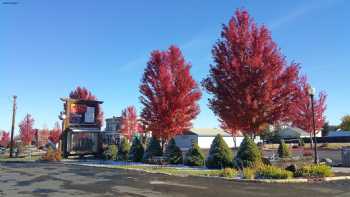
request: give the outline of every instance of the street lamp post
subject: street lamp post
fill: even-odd
[[[314,163],[317,164],[318,162],[317,144],[316,134],[315,121],[314,106],[314,102],[315,88],[312,88],[311,85],[308,89],[308,92],[310,96],[311,100],[312,116],[313,131],[314,139]]]
[[[65,122],[64,124],[66,117],[67,119],[65,112],[60,112],[59,119],[62,121],[61,128],[62,126],[61,131],[61,135],[60,139],[61,138],[59,142],[59,150],[63,149],[62,148],[62,136],[64,132],[65,126]]]

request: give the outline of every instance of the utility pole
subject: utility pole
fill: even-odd
[[[16,102],[17,96],[13,96],[13,107],[12,120],[11,135],[10,150],[10,157],[13,157],[13,151],[14,141],[13,143],[14,133],[15,121],[16,107],[17,109]]]

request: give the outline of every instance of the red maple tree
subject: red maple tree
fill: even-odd
[[[37,132],[38,137],[37,135],[38,142],[37,142],[38,147],[45,146],[48,142],[48,138],[50,134],[49,130],[47,128],[43,128],[45,129],[41,129],[41,130]]]
[[[3,147],[7,147],[9,143],[10,139],[10,135],[9,132],[3,131],[2,130],[2,134],[0,140],[0,145]]]
[[[128,106],[127,108],[122,111],[121,122],[121,131],[124,136],[130,141],[134,133],[136,133],[140,132],[140,127],[141,129],[139,122],[137,118],[137,114],[136,109],[134,106]]]
[[[20,122],[19,126],[20,132],[20,138],[23,144],[26,145],[30,145],[32,141],[34,136],[35,136],[35,129],[33,129],[34,120],[30,114],[27,114],[24,119]]]
[[[72,99],[76,99],[91,100],[97,100],[96,96],[92,94],[89,90],[84,87],[82,87],[78,86],[75,90],[70,93],[69,97]],[[103,126],[103,112],[101,108],[101,105],[98,105],[96,109],[97,117],[96,117],[98,125],[101,127]]]
[[[56,144],[60,141],[61,137],[62,131],[58,122],[56,122],[54,127],[50,132],[48,138],[52,143]]]
[[[179,48],[175,46],[170,46],[168,50],[164,51],[153,51],[144,73],[140,87],[141,96],[140,99],[144,107],[141,114],[142,121],[146,131],[152,131],[152,134],[158,138],[162,139],[163,144],[168,140],[192,127],[191,121],[196,117],[199,112],[199,107],[197,103],[201,96],[201,93],[195,81],[190,74],[191,65],[186,62]]]
[[[300,87],[300,94],[298,102],[295,105],[294,110],[294,114],[292,122],[293,125],[302,129],[307,132],[311,135],[313,132],[313,122],[312,117],[313,119],[312,108],[312,104],[308,89],[309,89],[310,85],[307,83],[306,78],[302,78],[302,83]],[[316,133],[320,132],[325,122],[325,117],[324,113],[326,109],[326,96],[325,92],[320,92],[318,96],[318,98],[314,98],[314,109],[315,123],[315,127]]]
[[[299,66],[294,63],[287,65],[285,58],[280,52],[277,46],[272,40],[269,30],[264,26],[257,26],[246,10],[237,10],[227,25],[223,25],[223,29],[221,33],[221,37],[213,47],[212,52],[215,64],[210,66],[210,72],[207,78],[203,80],[202,84],[208,92],[213,96],[209,101],[209,106],[230,131],[238,130],[246,134],[254,136],[262,131],[266,124],[272,124],[278,121],[282,121],[289,118],[294,104],[297,100],[299,81]]]
[[[57,144],[59,141],[61,137],[61,133],[62,133],[60,128],[53,128],[50,132],[48,138],[52,143]]]

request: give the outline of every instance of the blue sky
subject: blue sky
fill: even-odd
[[[349,48],[350,40],[350,2],[343,0],[243,1],[223,1],[181,0],[177,1],[153,0],[115,1],[81,0],[72,1],[14,0],[15,4],[7,4],[5,0],[0,0],[0,112],[0,129],[9,130],[11,121],[11,99],[14,94],[18,95],[18,110],[16,124],[22,119],[26,113],[31,113],[36,120],[35,126],[39,128],[44,126],[52,127],[63,105],[58,98],[67,96],[72,89],[79,85],[87,87],[99,98],[104,101],[103,107],[106,117],[117,115],[128,105],[135,105],[140,112],[138,86],[150,52],[156,49],[165,49],[171,44],[176,44],[182,49],[185,57],[193,66],[191,72],[198,82],[207,75],[211,58],[211,48],[220,35],[222,24],[227,23],[237,8],[246,8],[258,24],[265,24],[270,28],[274,41],[278,44],[288,61],[294,61],[301,64],[302,70],[316,89],[326,91],[328,95],[326,117],[333,124],[338,124],[342,116],[350,112],[348,84],[350,84]],[[194,127],[218,127],[218,122],[207,106],[208,95],[204,94],[200,102],[201,112],[194,122]]]

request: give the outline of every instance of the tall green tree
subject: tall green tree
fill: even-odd
[[[342,117],[342,121],[340,125],[339,126],[340,129],[344,131],[350,131],[350,115],[346,115]]]
[[[130,145],[127,139],[126,138],[122,138],[121,142],[118,149],[118,159],[120,160],[124,160],[124,161],[128,159],[128,155],[130,150]]]
[[[165,156],[166,155],[170,164],[179,164],[183,163],[183,160],[182,153],[181,149],[177,146],[175,141],[173,137],[169,142],[166,148]]]
[[[206,161],[206,165],[208,168],[221,169],[219,168],[231,167],[232,165],[233,158],[233,154],[231,150],[220,134],[218,134],[214,139],[211,145],[208,156]]]
[[[321,133],[322,131],[322,136],[327,136],[330,130],[330,126],[328,122],[325,122],[322,128]]]
[[[160,142],[157,137],[153,136],[150,140],[146,150],[143,157],[144,161],[148,161],[147,160],[157,156],[162,156],[162,149],[160,145]]]
[[[130,149],[128,157],[129,159],[130,160],[134,162],[141,162],[143,158],[144,152],[144,148],[142,144],[140,139],[138,137],[134,137],[131,148]]]
[[[238,166],[241,167],[245,167],[254,166],[262,162],[262,158],[261,153],[259,149],[255,143],[250,137],[246,136],[245,136],[238,150],[236,157],[236,161]]]
[[[284,140],[280,140],[280,143],[278,149],[278,154],[280,158],[285,158],[290,156],[290,153],[288,145],[286,144]]]
[[[192,145],[191,147],[186,153],[184,161],[184,164],[190,166],[203,166],[205,161],[204,155],[197,143],[192,143]]]

